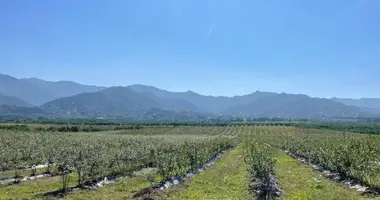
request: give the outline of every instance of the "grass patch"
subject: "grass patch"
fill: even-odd
[[[280,186],[283,190],[282,193],[283,199],[300,200],[346,200],[369,199],[359,193],[344,186],[343,184],[332,181],[325,178],[318,172],[314,171],[310,166],[305,165],[301,163],[297,160],[292,158],[280,150],[275,148],[270,149],[275,153],[276,161],[276,176],[278,180]]]
[[[125,178],[116,183],[105,186],[96,190],[84,190],[70,191],[63,199],[75,200],[120,199],[132,199],[133,193],[142,189],[148,187],[152,186],[150,182],[146,179],[149,177],[155,176],[155,172],[150,172],[143,174]],[[25,182],[18,184],[11,185],[0,187],[0,199],[14,200],[19,199],[61,199],[57,197],[44,197],[43,194],[61,189],[61,177],[51,177],[32,181]],[[77,183],[77,177],[74,175],[70,175],[70,182],[69,186],[75,186]],[[155,178],[158,180],[160,179],[157,177]]]
[[[142,189],[152,186],[150,182],[148,181],[148,177],[155,176],[155,172],[149,172],[149,173],[132,177],[123,178],[122,180],[114,184],[111,184],[98,189],[99,190],[81,190],[70,193],[64,198],[70,200],[97,200],[110,199],[114,200],[121,199],[119,200],[126,199],[132,199],[133,193]]]
[[[19,199],[42,199],[42,195],[45,193],[61,189],[62,185],[61,184],[61,177],[46,177],[48,178],[43,178],[41,179],[23,182],[19,184],[15,184],[4,186],[0,186],[0,199],[14,200]],[[70,186],[75,186],[77,182],[76,177],[72,175],[70,175]]]
[[[138,171],[141,173],[131,178],[125,178],[118,182],[101,188],[97,190],[87,190],[83,189],[70,191],[66,194],[65,199],[123,199],[132,197],[132,192],[140,190],[146,187],[152,186],[150,182],[147,180],[148,176],[155,176],[156,181],[162,179],[156,175],[155,172],[144,172]],[[62,187],[62,176],[57,176],[55,177],[48,177],[35,180],[29,180],[18,184],[4,185],[0,185],[0,200],[5,199],[9,200],[18,199],[57,199],[60,197],[48,196],[43,195],[49,192],[59,191]],[[68,187],[73,187],[78,185],[78,179],[76,173],[71,173]],[[126,166],[123,172],[127,174],[132,174],[133,170],[141,166],[137,164],[132,166]],[[120,175],[125,175],[121,173]]]
[[[223,199],[240,200],[253,199],[253,195],[249,193],[249,184],[247,167],[244,161],[242,146],[238,146],[237,148],[226,153],[216,164],[206,171],[201,173],[186,181],[183,185],[174,188],[157,196],[155,199],[171,199],[175,200],[202,199]]]

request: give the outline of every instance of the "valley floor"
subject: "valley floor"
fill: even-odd
[[[228,152],[216,164],[205,171],[186,181],[182,184],[166,191],[157,193],[153,195],[147,195],[136,199],[151,198],[159,200],[168,199],[176,200],[199,199],[206,199],[246,200],[255,199],[254,194],[250,191],[249,186],[250,182],[243,156],[243,148],[240,146],[235,149]],[[274,153],[276,160],[276,176],[281,189],[282,196],[281,199],[298,200],[339,200],[374,199],[360,194],[354,190],[350,189],[339,183],[324,178],[320,173],[292,158],[277,148],[269,149]],[[154,169],[131,177],[124,178],[115,184],[108,185],[97,190],[80,190],[69,193],[64,199],[77,200],[126,199],[134,199],[133,194],[138,191],[151,186],[151,183],[147,179],[150,177],[158,177]],[[41,194],[60,188],[60,178],[53,177],[42,180],[30,181],[16,185],[4,186],[0,187],[0,199],[61,199],[57,197],[45,197]],[[73,186],[76,178],[72,176],[71,181]]]
[[[139,200],[144,199],[163,200],[167,199],[174,200],[213,200],[248,200],[257,199],[255,193],[251,187],[253,181],[247,169],[248,165],[246,162],[246,150],[243,144],[244,140],[249,137],[254,137],[254,133],[264,135],[268,132],[261,132],[249,126],[242,127],[233,127],[225,128],[193,128],[181,127],[174,129],[169,129],[174,133],[169,135],[174,135],[178,133],[193,131],[193,135],[198,135],[206,133],[212,133],[239,137],[239,144],[234,148],[225,152],[221,158],[213,165],[206,167],[205,171],[199,173],[179,184],[168,189],[162,191],[158,189],[151,189],[154,185],[148,180],[154,178],[156,184],[162,180],[157,168],[144,168],[129,176],[125,176],[115,183],[96,189],[77,189],[69,192],[63,197],[45,195],[52,191],[58,191],[61,187],[61,177],[50,177],[22,182],[18,184],[6,185],[0,185],[0,199],[14,200],[19,199],[41,199],[100,200],[104,199],[117,200]],[[279,199],[294,200],[349,200],[380,199],[380,197],[372,197],[366,196],[361,193],[349,188],[341,183],[324,178],[321,173],[313,170],[310,166],[306,165],[291,157],[281,150],[272,146],[268,146],[268,150],[275,160],[275,171],[274,175],[280,188],[281,195]],[[69,186],[73,187],[77,185],[78,176],[73,172],[70,176]],[[8,177],[12,175],[11,171],[0,173],[0,178]],[[144,190],[151,191],[137,197],[134,195],[138,192]],[[21,175],[27,175],[28,171],[23,171]],[[152,131],[152,136],[156,133]],[[161,131],[156,134],[162,134]]]

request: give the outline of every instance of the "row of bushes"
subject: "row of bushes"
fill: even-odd
[[[91,126],[83,125],[85,126],[73,125],[69,125],[63,126],[65,125],[42,126],[38,126],[18,125],[0,125],[0,130],[29,131],[38,131],[59,132],[95,132],[99,131],[116,130],[132,130],[144,128],[142,126],[138,125],[131,126],[127,125],[121,126]]]

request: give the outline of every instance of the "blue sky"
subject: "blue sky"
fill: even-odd
[[[380,0],[317,0],[313,1],[297,0],[240,0],[236,1],[200,0],[141,0],[137,1],[121,0],[68,0],[62,1],[40,0],[13,0],[0,2],[0,73],[8,74],[16,77],[36,77],[48,80],[70,80],[85,84],[92,84],[105,86],[138,84],[147,84],[174,91],[192,90],[204,94],[233,96],[253,92],[257,90],[277,92],[300,93],[321,97],[380,97]]]

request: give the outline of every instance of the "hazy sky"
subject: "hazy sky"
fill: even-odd
[[[70,80],[85,84],[109,86],[116,85],[147,84],[175,91],[193,90],[202,94],[223,95],[229,96],[253,92],[257,90],[278,92],[299,93],[322,97],[380,97],[380,0],[238,0],[234,1],[206,0],[68,0],[61,1],[44,0],[0,0],[0,73],[8,74],[16,77],[36,77],[48,80]]]

